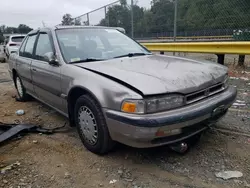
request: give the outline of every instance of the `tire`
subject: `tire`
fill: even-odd
[[[201,138],[202,134],[203,133],[198,133],[200,134],[197,134],[187,139],[186,141],[190,146],[194,146],[197,145]]]
[[[111,138],[107,127],[104,115],[98,102],[88,95],[83,95],[77,99],[75,107],[74,112],[75,123],[77,128],[78,133],[83,144],[88,150],[96,154],[101,155],[106,153],[110,151],[114,146],[114,142]]]
[[[14,81],[17,93],[16,100],[24,102],[28,100],[30,97],[26,92],[26,90],[23,85],[20,77],[18,76],[20,75],[16,75],[14,79]]]

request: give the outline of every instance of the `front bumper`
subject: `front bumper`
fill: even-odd
[[[140,115],[126,113],[105,109],[104,110],[109,131],[112,139],[130,146],[141,148],[152,147],[174,143],[183,140],[201,132],[208,128],[208,126],[213,124],[224,115],[226,114],[227,110],[235,100],[237,95],[237,90],[233,87],[229,87],[227,90],[198,102],[176,109],[160,113]]]

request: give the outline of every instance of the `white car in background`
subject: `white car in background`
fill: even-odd
[[[20,44],[21,44],[23,39],[24,39],[26,35],[13,35],[11,36],[10,36],[7,44],[6,45],[6,55],[8,59],[9,57],[12,53],[18,52],[17,51],[19,48]]]

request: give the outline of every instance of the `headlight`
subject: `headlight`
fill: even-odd
[[[140,100],[126,100],[123,102],[121,110],[124,112],[133,113],[137,113],[141,114],[146,113],[153,113],[171,109],[179,107],[183,105],[184,103],[184,97],[181,95],[170,95],[168,96],[150,99]]]

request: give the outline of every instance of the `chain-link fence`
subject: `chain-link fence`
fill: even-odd
[[[94,10],[84,14],[75,18],[74,19],[74,24],[77,25],[96,25],[107,26],[111,25],[108,23],[110,22],[109,20],[113,18],[111,16],[111,18],[109,17],[112,7],[120,6],[120,1],[116,1],[114,2],[109,4]]]
[[[123,27],[128,35],[132,36],[137,39],[146,39],[177,40],[250,40],[250,33],[248,30],[250,26],[250,0],[138,0],[120,0],[84,14],[74,19],[74,25],[96,25],[116,27]]]

